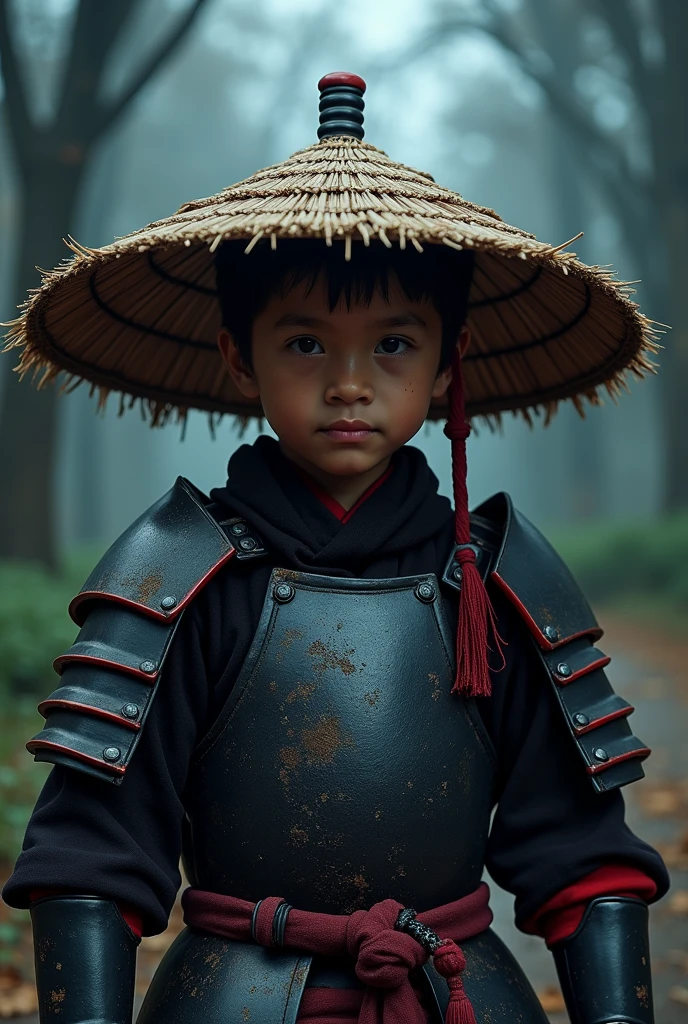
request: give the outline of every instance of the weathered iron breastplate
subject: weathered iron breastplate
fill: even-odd
[[[391,896],[420,911],[458,898],[476,888],[481,876],[492,801],[495,756],[473,703],[452,695],[454,643],[434,574],[386,580],[337,579],[276,569],[272,574],[258,630],[227,705],[197,752],[189,780],[185,864],[190,881],[201,888],[253,900],[278,894],[302,909],[346,914]]]

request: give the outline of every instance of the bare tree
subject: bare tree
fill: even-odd
[[[20,229],[12,292],[20,298],[39,283],[34,264],[52,268],[65,254],[62,238],[69,234],[87,172],[96,147],[183,40],[207,0],[193,0],[171,30],[150,51],[117,95],[107,99],[103,86],[110,56],[123,30],[146,0],[110,0],[106,3],[79,0],[53,118],[43,124],[32,115],[26,89],[28,73],[22,69],[8,0],[0,0],[0,55],[5,94],[2,106],[18,172],[19,185]],[[56,394],[54,388],[37,391],[7,375],[0,415],[0,478],[3,482],[3,499],[0,503],[0,557],[36,559],[54,567],[56,560],[55,520],[53,492],[56,437]]]
[[[578,158],[602,192],[621,227],[641,276],[650,316],[673,325],[662,358],[663,402],[666,469],[665,508],[688,506],[688,404],[684,398],[688,387],[688,317],[682,295],[688,269],[688,252],[684,241],[688,227],[688,119],[686,115],[688,68],[683,47],[688,36],[688,5],[674,0],[521,0],[520,5],[506,5],[497,0],[478,0],[474,3],[452,1],[439,4],[431,30],[414,47],[413,56],[441,46],[461,32],[484,32],[496,40],[543,91],[553,111],[574,141]]]

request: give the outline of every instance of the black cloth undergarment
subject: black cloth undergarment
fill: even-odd
[[[191,755],[226,702],[257,628],[271,570],[276,566],[337,577],[385,578],[443,571],[453,540],[453,515],[449,501],[437,494],[437,482],[421,452],[407,445],[395,454],[393,472],[344,525],[319,500],[270,438],[260,437],[253,446],[243,445],[229,461],[227,485],[210,493],[213,500],[253,525],[270,553],[264,562],[229,563],[203,590],[185,613],[166,662],[158,693],[147,717],[144,733],[121,786],[116,787],[61,766],[53,767],[29,823],[22,853],[2,895],[10,906],[27,908],[30,890],[53,887],[111,898],[135,906],[143,915],[144,935],[164,930],[178,888],[185,787]],[[489,838],[486,867],[496,882],[516,896],[516,924],[522,924],[552,896],[604,864],[631,864],[655,879],[660,897],[668,888],[668,875],[659,855],[626,827],[621,793],[595,794],[586,776],[531,641],[512,607],[497,593],[491,593],[507,663],[501,671],[492,671],[492,696],[476,702],[499,757],[499,800]]]

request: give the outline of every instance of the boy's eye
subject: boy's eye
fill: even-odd
[[[407,350],[410,346],[408,341],[403,338],[395,336],[390,336],[381,340],[375,350],[375,354],[398,354]]]
[[[325,352],[322,346],[314,337],[302,336],[290,342],[289,347],[298,353],[303,355],[318,354]]]

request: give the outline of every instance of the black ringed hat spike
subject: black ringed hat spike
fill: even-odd
[[[322,77],[317,85],[320,91],[320,125],[317,132],[319,140],[331,136],[351,136],[360,140],[364,138],[363,119],[364,102],[362,97],[366,89],[366,83],[361,77],[349,72],[333,72]]]

